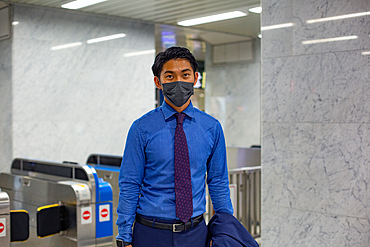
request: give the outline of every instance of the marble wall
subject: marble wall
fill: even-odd
[[[69,160],[84,163],[90,153],[100,153],[121,155],[123,150],[127,133],[132,122],[146,112],[154,108],[154,86],[151,69],[155,54],[154,25],[142,23],[116,18],[81,13],[73,11],[19,5],[15,5],[13,19],[20,23],[13,27],[11,63],[12,106],[11,117],[13,131],[11,135],[12,147],[12,157],[25,157],[57,161]],[[88,44],[88,40],[120,33],[127,34],[123,38],[102,42]],[[77,46],[65,49],[53,50],[52,47],[79,42]],[[126,56],[135,51],[149,51],[148,54],[137,56]],[[1,170],[6,170],[11,163],[0,164]],[[1,57],[0,61],[6,60]]]
[[[0,173],[3,169],[2,168],[3,164],[9,164],[9,162],[12,158],[12,137],[11,139],[12,131],[12,96],[11,73],[12,68],[11,63],[11,39],[0,40]]]
[[[240,147],[247,148],[253,145],[260,145],[260,80],[261,67],[260,62],[260,39],[253,41],[254,59],[252,61],[237,63],[216,65],[212,63],[212,47],[207,46],[206,60],[205,64],[207,75],[206,74],[205,103],[205,111],[219,120],[223,126],[227,147]]]
[[[263,247],[276,246],[370,246],[370,178],[369,174],[370,156],[370,109],[368,101],[370,94],[370,55],[365,55],[370,49],[370,15],[311,23],[306,21],[317,19],[370,11],[370,2],[366,0],[352,1],[348,0],[332,1],[321,0],[315,1],[293,0],[262,0],[262,135],[262,243]],[[346,36],[349,40],[331,41],[326,39]],[[279,24],[289,24],[285,27],[272,29],[267,28]]]

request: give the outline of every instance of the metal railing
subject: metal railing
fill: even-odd
[[[260,237],[261,227],[261,166],[255,166],[251,167],[247,167],[234,169],[229,169],[229,178],[231,199],[232,199],[234,210],[234,215],[242,224],[254,238]],[[210,219],[213,214],[213,209],[211,201],[208,195],[206,219]]]

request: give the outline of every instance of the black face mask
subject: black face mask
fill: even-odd
[[[185,104],[188,100],[194,93],[194,91],[193,87],[194,83],[190,82],[176,81],[177,82],[166,83],[162,84],[162,91],[164,96],[173,104],[178,107],[180,107]]]

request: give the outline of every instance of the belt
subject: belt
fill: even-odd
[[[180,222],[182,223],[175,223],[173,224],[169,223],[165,223],[149,220],[144,218],[139,215],[136,216],[136,222],[149,227],[153,227],[159,229],[170,230],[173,232],[181,232],[196,226],[201,222],[203,221],[203,214],[201,215],[196,217],[186,223]]]

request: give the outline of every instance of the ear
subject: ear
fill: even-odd
[[[162,88],[162,86],[158,77],[156,76],[155,75],[154,80],[155,84],[157,88],[161,90]]]
[[[194,87],[196,83],[197,83],[199,75],[199,72],[195,72],[195,76],[194,85]]]

